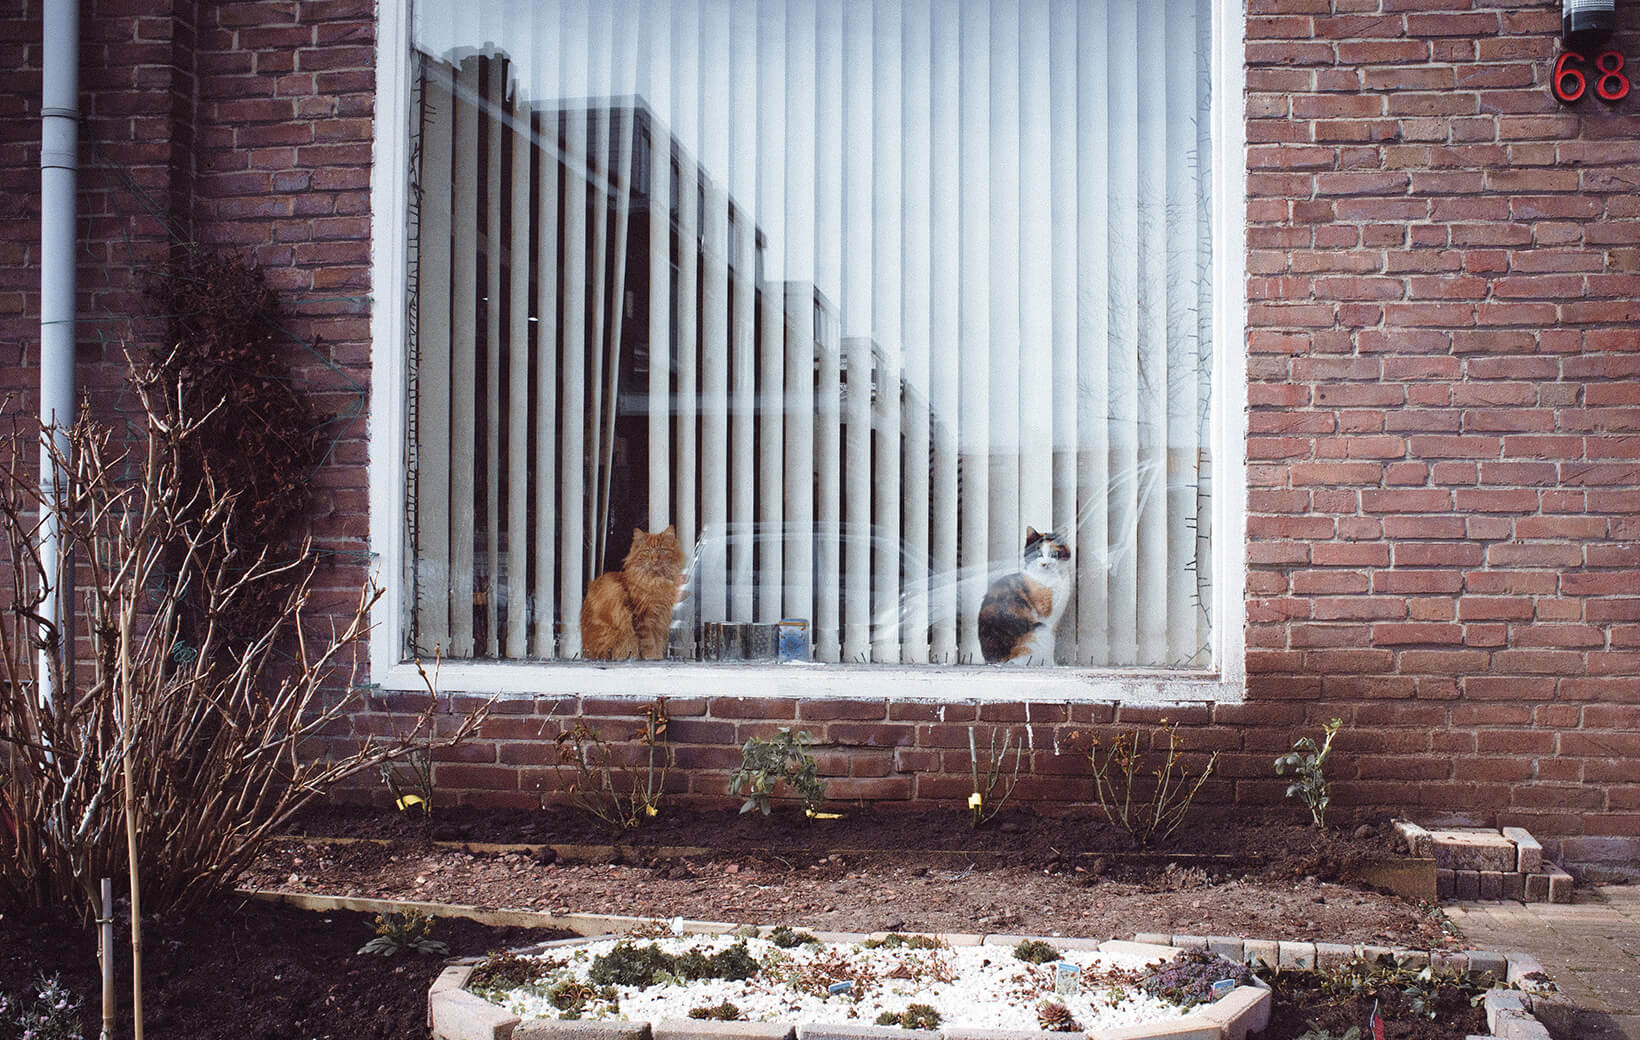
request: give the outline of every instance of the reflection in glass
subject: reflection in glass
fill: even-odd
[[[410,649],[462,658],[573,658],[581,655],[579,612],[589,582],[623,563],[634,533],[674,526],[689,562],[666,653],[675,659],[775,658],[783,619],[813,662],[980,664],[980,606],[992,582],[1022,568],[1028,528],[1058,532],[1072,550],[1057,616],[1057,664],[1203,668],[1208,659],[1210,298],[1209,0],[950,2],[429,0],[415,5],[409,512],[414,599]]]

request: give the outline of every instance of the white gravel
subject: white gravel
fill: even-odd
[[[782,949],[763,939],[740,940],[730,935],[625,940],[640,945],[656,941],[668,954],[697,949],[708,955],[742,940],[764,969],[754,978],[738,982],[716,979],[646,987],[617,987],[616,1009],[595,1005],[583,1017],[644,1021],[688,1018],[690,1009],[728,1001],[739,1007],[741,1020],[803,1023],[872,1024],[882,1011],[901,1012],[911,1003],[931,1004],[940,1013],[942,1024],[997,1029],[1038,1029],[1037,1006],[1050,999],[1064,1004],[1084,1029],[1107,1028],[1182,1017],[1188,1011],[1160,1000],[1112,976],[1112,972],[1139,970],[1147,966],[1138,957],[1079,951],[1066,956],[1081,968],[1076,995],[1055,995],[1053,964],[1035,965],[1016,959],[1010,946],[986,946],[915,950],[902,947],[868,949],[856,944],[824,944]],[[569,963],[545,973],[533,988],[539,991],[564,978],[585,981],[594,958],[613,949],[618,939],[557,948],[541,956]],[[563,1014],[543,996],[519,989],[489,997],[521,1017],[560,1018]],[[825,981],[852,978],[851,991],[834,995],[825,993]],[[816,994],[792,985],[792,976],[807,969]]]

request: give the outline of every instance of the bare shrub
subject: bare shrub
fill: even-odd
[[[344,743],[371,608],[381,593],[371,583],[349,604],[318,603],[312,542],[280,557],[267,548],[248,555],[229,540],[240,498],[207,464],[192,481],[182,472],[212,413],[184,413],[187,396],[151,367],[134,367],[130,377],[140,404],[139,429],[129,448],[119,446],[108,427],[84,417],[67,431],[67,449],[53,451],[60,475],[58,495],[47,497],[37,472],[39,433],[10,416],[11,436],[0,440],[0,570],[10,580],[9,601],[0,612],[0,896],[35,905],[75,902],[90,916],[97,879],[124,870],[127,790],[138,832],[137,855],[144,911],[164,913],[228,888],[266,842],[299,808],[341,781],[409,754],[433,723],[437,696],[405,733]],[[59,525],[58,564],[79,576],[72,618],[61,629],[44,616],[42,533],[49,517]],[[465,714],[441,745],[458,743],[474,733],[487,709]],[[249,630],[238,624],[250,602],[263,620]],[[41,668],[51,680],[49,704],[41,695]],[[263,612],[266,590],[274,590],[273,609]]]

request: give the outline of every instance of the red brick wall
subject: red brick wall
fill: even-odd
[[[1189,748],[1223,752],[1207,802],[1279,803],[1271,759],[1335,714],[1346,722],[1332,767],[1338,804],[1521,823],[1584,859],[1640,845],[1640,324],[1640,93],[1617,105],[1559,106],[1546,87],[1557,49],[1558,7],[1544,0],[1250,0],[1247,22],[1249,486],[1246,704],[1161,710],[1101,706],[706,699],[673,702],[679,793],[718,800],[745,738],[791,724],[811,731],[837,797],[958,805],[968,796],[968,728],[1031,724],[1035,750],[1018,797],[1052,807],[1089,797],[1085,759],[1052,753],[1093,728],[1176,720]],[[293,357],[336,412],[355,410],[368,375],[367,283],[373,27],[366,1],[186,4],[154,16],[151,4],[92,0],[85,12],[86,147],[82,224],[92,243],[80,276],[89,314],[114,328],[136,309],[131,272],[163,255],[169,240],[151,202],[184,234],[253,255],[292,304]],[[0,107],[0,352],[35,343],[38,186],[38,11],[0,21],[0,49],[27,82]],[[618,735],[643,702],[546,697],[505,702],[477,740],[438,765],[439,787],[460,798],[533,806],[550,787],[553,727],[579,712]],[[364,549],[366,500],[362,422],[353,412],[320,485],[319,533],[344,550]],[[1628,3],[1616,46],[1640,65],[1640,8]],[[90,373],[116,342],[88,323],[80,355]],[[361,733],[391,725],[391,695],[357,718]],[[1,355],[0,386],[28,385],[27,373]],[[338,594],[360,573],[349,566],[335,572]]]
[[[315,531],[328,547],[352,555],[326,573],[337,600],[356,599],[367,542],[364,420],[368,377],[369,185],[374,97],[374,20],[371,0],[234,2],[87,0],[81,11],[79,226],[83,250],[78,267],[80,306],[77,378],[99,415],[114,416],[131,403],[122,393],[125,348],[139,352],[162,341],[165,329],[141,295],[141,278],[185,242],[250,258],[284,296],[293,375],[335,421],[330,427],[334,465],[316,481]],[[0,100],[0,393],[19,392],[18,409],[33,411],[38,391],[41,23],[39,3],[10,6],[0,20],[0,52],[16,86]]]
[[[1467,809],[1550,833],[1640,836],[1640,380],[1640,93],[1612,107],[1590,99],[1570,108],[1552,98],[1547,80],[1560,47],[1558,4],[1445,0],[1251,0],[1247,30],[1248,86],[1249,518],[1248,660],[1251,698],[1304,701],[1311,721],[1335,711],[1349,723],[1344,801]],[[1620,4],[1623,29],[1612,46],[1640,60],[1640,9]]]

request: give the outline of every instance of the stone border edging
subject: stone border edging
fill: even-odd
[[[654,1023],[522,1019],[462,989],[477,961],[469,957],[469,962],[446,968],[429,990],[429,1023],[435,1040],[1068,1040],[1067,1033],[1036,1030],[1001,1030],[959,1026],[937,1030],[910,1030],[876,1025],[736,1022],[714,1023],[692,1020],[666,1020]],[[1083,1035],[1090,1040],[1245,1040],[1247,1033],[1265,1028],[1269,1019],[1272,993],[1260,980],[1257,985],[1239,986],[1220,999],[1169,1021],[1089,1031]],[[1099,950],[1170,958],[1181,950],[1173,946],[1129,941],[1050,937],[1056,946],[1068,950]],[[954,946],[1012,946],[1026,936],[901,932],[932,935]],[[861,942],[890,933],[814,932],[816,938],[826,942]],[[544,943],[517,951],[526,954],[585,941],[581,939]],[[684,922],[710,925],[728,932],[737,926],[706,922]]]

